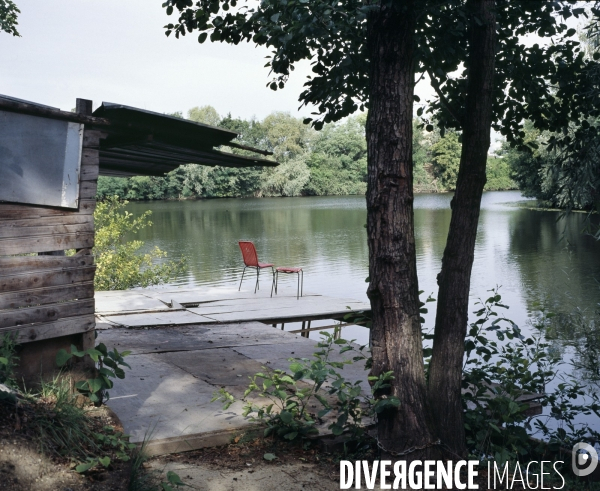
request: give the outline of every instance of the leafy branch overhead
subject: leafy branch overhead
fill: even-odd
[[[10,0],[0,0],[0,32],[5,32],[14,36],[21,37],[16,27],[18,24],[17,20],[18,16],[21,12],[15,4],[15,3]]]
[[[273,52],[267,64],[273,76],[268,85],[273,91],[284,87],[299,60],[311,60],[312,71],[299,98],[300,104],[317,107],[316,117],[307,119],[319,130],[325,123],[338,120],[368,106],[369,62],[366,51],[367,21],[369,14],[387,5],[400,5],[390,0],[371,5],[361,1],[303,0],[296,2],[273,0],[254,2],[231,0],[167,0],[162,4],[168,15],[178,14],[177,21],[165,25],[167,35],[183,36],[197,31],[199,43],[208,40],[234,44],[249,42],[270,48]],[[511,141],[520,142],[524,136],[522,129],[524,119],[533,119],[541,129],[555,130],[564,128],[572,120],[598,110],[575,96],[586,77],[591,61],[586,60],[575,29],[568,27],[565,20],[587,15],[584,9],[571,2],[519,2],[499,0],[497,6],[498,39],[494,96],[494,128]],[[464,94],[469,67],[465,62],[469,46],[467,29],[472,7],[463,0],[419,2],[415,35],[417,73],[428,73],[437,96],[427,109],[420,107],[418,113],[432,130],[434,121],[443,131],[447,128],[462,129],[465,106]],[[547,46],[536,44],[529,47],[522,37],[533,34],[552,40]]]

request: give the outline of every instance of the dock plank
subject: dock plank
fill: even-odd
[[[235,323],[259,321],[273,323],[326,319],[339,319],[348,313],[371,309],[368,303],[350,299],[328,297],[320,295],[308,295],[298,298],[294,295],[278,295],[270,296],[270,291],[260,291],[256,294],[251,291],[238,291],[232,288],[200,288],[183,290],[153,290],[149,289],[121,292],[96,292],[96,313],[102,315],[106,321],[129,327],[148,327],[170,325],[226,323]],[[171,309],[168,305],[176,305],[177,309]],[[183,311],[180,305],[187,306]]]
[[[214,323],[214,320],[195,313],[183,310],[178,311],[162,312],[154,312],[134,313],[118,315],[110,315],[104,316],[105,319],[116,324],[127,327],[146,327],[209,323]]]

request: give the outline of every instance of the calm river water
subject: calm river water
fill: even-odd
[[[365,279],[368,273],[368,252],[366,240],[366,206],[364,196],[346,197],[271,198],[253,199],[221,199],[198,201],[145,202],[130,203],[128,209],[136,216],[149,209],[152,213],[153,226],[138,233],[136,237],[146,242],[146,248],[157,246],[174,258],[186,257],[189,265],[187,273],[170,284],[175,287],[202,286],[225,286],[237,288],[243,265],[237,241],[244,238],[254,241],[261,261],[284,266],[303,266],[305,291],[337,297],[367,300]],[[521,206],[524,200],[518,191],[484,193],[471,284],[472,312],[478,298],[489,296],[488,290],[499,286],[504,303],[511,307],[504,313],[526,332],[531,331],[530,323],[542,305],[552,312],[570,313],[577,309],[590,318],[600,307],[600,243],[581,233],[585,218],[583,213],[574,213],[558,222],[559,213],[528,209]],[[415,226],[420,289],[427,295],[437,295],[436,275],[439,271],[450,219],[450,194],[420,194],[415,197]],[[569,359],[575,355],[568,345],[578,334],[558,316],[552,330],[553,345]],[[366,343],[369,333],[364,327],[344,328],[344,337]],[[279,287],[289,293],[295,293],[295,279],[282,277]],[[425,329],[433,327],[434,307],[426,316]],[[598,425],[598,421],[583,417],[584,424]],[[250,287],[253,281],[252,273],[246,286]],[[269,282],[264,280],[262,288],[268,288]]]
[[[345,197],[269,198],[255,199],[221,199],[197,201],[132,202],[127,208],[136,215],[151,209],[153,226],[142,231],[135,237],[146,241],[146,247],[159,246],[173,258],[186,257],[190,268],[185,275],[172,282],[172,286],[234,286],[240,279],[243,266],[237,240],[244,239],[254,240],[261,261],[304,268],[305,290],[331,296],[367,300],[365,279],[368,273],[368,252],[366,240],[366,209],[364,196]],[[600,243],[580,233],[584,222],[584,214],[576,213],[559,222],[557,212],[531,210],[519,206],[524,200],[518,191],[484,193],[472,277],[471,295],[473,303],[480,297],[486,297],[489,289],[499,286],[504,302],[511,307],[505,314],[523,327],[542,303],[557,312],[569,312],[577,307],[591,313],[600,306]],[[420,194],[415,197],[415,226],[420,288],[426,295],[437,292],[436,277],[439,271],[450,219],[450,194]],[[296,289],[292,277],[281,280],[281,288]],[[426,315],[426,327],[432,327],[434,312]],[[360,328],[352,337],[367,338]]]

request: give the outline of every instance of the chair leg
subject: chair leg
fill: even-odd
[[[297,277],[298,277],[297,294],[297,300],[299,299],[300,285],[300,274],[298,271]]]
[[[257,276],[255,288],[255,292],[254,292],[255,294],[258,288],[259,290],[259,280],[260,268],[257,268]]]
[[[273,292],[275,287],[275,273],[272,267],[272,284],[271,297],[273,296]]]
[[[300,296],[303,296],[303,269],[301,272],[302,280],[301,278],[301,283]]]
[[[246,268],[245,266],[243,272],[242,276],[238,290],[239,292],[241,289],[241,287],[245,272]]]

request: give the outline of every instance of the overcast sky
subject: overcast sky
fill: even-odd
[[[163,27],[170,19],[161,7],[161,0],[15,0],[21,11],[18,28],[22,37],[18,38],[0,32],[0,93],[69,110],[74,107],[76,97],[92,99],[96,107],[102,101],[115,102],[161,112],[186,111],[193,106],[212,105],[223,115],[231,112],[233,116],[262,118],[273,111],[288,111],[304,116],[311,112],[305,108],[298,114],[298,99],[308,68],[306,64],[294,72],[288,87],[275,92],[265,87],[269,80],[268,69],[264,67],[268,50],[246,44],[235,46],[218,43],[198,44],[196,35],[189,35],[179,40],[165,36]]]

